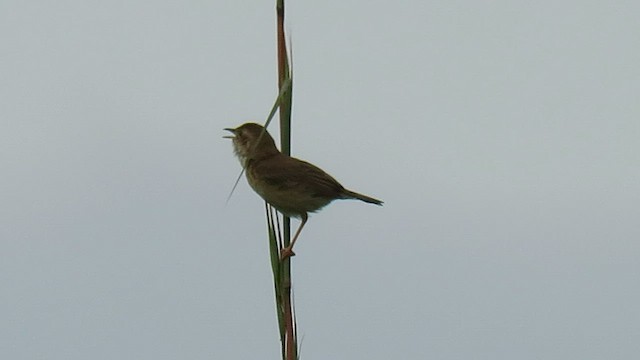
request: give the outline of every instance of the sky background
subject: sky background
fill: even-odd
[[[293,154],[325,169],[350,189],[385,200],[384,208],[353,201],[338,201],[311,217],[297,245],[292,268],[303,359],[632,359],[640,352],[640,46],[639,3],[630,1],[329,1],[288,2],[286,26],[293,40],[294,72]],[[243,179],[228,204],[224,203],[241,168],[222,129],[249,121],[264,122],[276,95],[275,1],[1,1],[0,10],[0,359],[280,359],[263,204]]]

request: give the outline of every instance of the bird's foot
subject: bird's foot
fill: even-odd
[[[295,256],[295,254],[291,248],[287,247],[286,247],[282,249],[280,253],[280,260],[283,261],[288,258],[292,256]]]

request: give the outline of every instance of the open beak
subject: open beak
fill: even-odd
[[[222,130],[233,132],[232,133],[234,134],[232,135],[226,135],[222,137],[225,138],[233,139],[236,131],[236,129],[228,128],[226,128]]]

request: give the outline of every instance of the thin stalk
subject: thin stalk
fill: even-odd
[[[290,257],[281,262],[278,257],[274,262],[274,245],[272,245],[271,255],[277,306],[279,327],[281,336],[282,356],[283,360],[297,360],[298,356],[296,329],[291,290],[291,266]],[[284,0],[277,0],[276,4],[277,26],[277,52],[278,68],[279,108],[281,144],[281,152],[287,155],[291,155],[291,116],[293,85],[291,77],[289,60],[287,56],[286,39],[284,29],[285,11]],[[283,229],[281,241],[279,245],[280,250],[290,244],[291,231],[289,217],[283,215]],[[275,233],[271,224],[270,235]],[[270,216],[272,225],[274,216]],[[270,243],[276,244],[275,240]]]

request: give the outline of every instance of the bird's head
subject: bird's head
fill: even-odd
[[[232,139],[235,153],[238,157],[243,165],[246,166],[246,162],[250,160],[256,160],[265,158],[273,155],[279,153],[274,140],[264,127],[255,123],[246,123],[236,128],[224,128],[233,134],[223,137]]]

